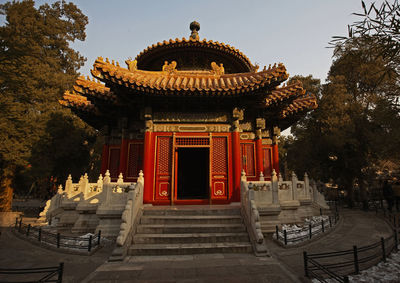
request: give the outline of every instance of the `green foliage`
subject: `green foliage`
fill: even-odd
[[[314,178],[327,181],[331,179],[341,187],[347,189],[351,198],[354,184],[363,184],[370,176],[371,172],[376,172],[377,164],[383,160],[400,161],[400,156],[396,148],[400,147],[398,130],[400,125],[399,109],[396,102],[400,93],[398,87],[399,73],[371,46],[369,38],[360,38],[337,48],[335,59],[331,67],[327,83],[320,87],[316,84],[315,88],[321,90],[318,108],[294,126],[292,132],[295,138],[288,150],[287,156],[289,168],[300,174],[307,172]]]
[[[81,168],[88,160],[87,153],[95,133],[84,125],[73,116],[69,110],[62,109],[58,102],[65,90],[71,87],[78,75],[77,71],[83,64],[86,59],[69,46],[72,41],[85,39],[85,27],[88,22],[87,18],[73,3],[56,2],[51,5],[44,4],[37,8],[32,0],[10,2],[0,5],[0,13],[6,16],[5,24],[0,27],[0,153],[1,175],[14,180],[14,185],[18,184],[26,190],[29,185],[16,183],[14,178],[18,175],[22,180],[35,180],[39,178],[48,178],[49,174],[57,176],[66,175],[70,167]],[[67,147],[72,161],[67,163],[66,152]],[[74,167],[71,162],[76,162]]]
[[[348,36],[334,36],[332,41],[330,42],[334,47],[346,45],[354,39],[365,38],[369,38],[377,49],[379,55],[383,57],[388,61],[393,61],[397,66],[399,62],[400,48],[400,5],[398,0],[394,0],[393,2],[385,1],[378,7],[373,1],[368,8],[362,0],[362,13],[352,13],[359,18],[359,20],[348,26]]]

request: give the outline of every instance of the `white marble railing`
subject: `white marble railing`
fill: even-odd
[[[143,192],[144,182],[143,173],[144,172],[140,171],[138,180],[135,186],[128,187],[129,189],[128,196],[128,200],[126,203],[125,209],[122,215],[122,222],[120,226],[120,231],[116,241],[118,246],[124,246],[128,237],[132,230],[132,228],[136,222],[143,203]]]
[[[74,208],[75,207],[90,206],[94,208],[99,207],[106,209],[110,207],[120,206],[123,209],[128,198],[127,187],[131,185],[135,185],[135,183],[128,182],[124,182],[122,174],[120,174],[117,182],[111,182],[109,170],[107,170],[104,177],[100,174],[97,183],[89,183],[88,176],[87,174],[81,176],[78,183],[73,183],[71,175],[69,175],[66,181],[65,188],[63,191],[61,184],[58,190],[57,194],[52,197],[46,204],[45,208],[40,215],[42,219],[45,218],[49,219],[59,212],[62,213],[62,208],[70,207]]]
[[[248,185],[244,171],[242,172],[241,187],[241,200],[242,214],[246,223],[246,225],[249,229],[250,235],[256,254],[263,254],[267,252],[266,248],[264,244],[264,237],[261,229],[260,218],[254,199],[254,191],[248,189]]]
[[[246,181],[249,190],[253,191],[255,204],[261,203],[264,205],[289,205],[287,204],[296,205],[300,205],[300,203],[309,203],[313,202],[322,207],[328,207],[322,194],[317,190],[315,182],[310,182],[307,173],[305,173],[303,181],[299,180],[294,172],[292,175],[291,180],[285,181],[281,178],[277,178],[276,170],[273,170],[270,182],[262,180],[258,181]],[[263,180],[263,177],[259,178]]]

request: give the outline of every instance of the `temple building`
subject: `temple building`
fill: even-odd
[[[72,91],[66,92],[60,103],[70,108],[81,118],[106,136],[102,154],[101,171],[103,175],[109,170],[112,181],[116,181],[121,172],[125,182],[135,182],[141,169],[144,174],[143,202],[156,205],[195,204],[224,204],[240,201],[240,188],[242,170],[249,181],[270,180],[274,170],[279,176],[279,163],[277,138],[281,131],[288,128],[308,111],[317,108],[316,97],[304,90],[300,81],[284,85],[289,76],[284,65],[280,63],[260,69],[255,65],[239,50],[227,44],[199,38],[200,25],[193,21],[190,25],[191,34],[188,40],[184,38],[160,42],[148,47],[134,58],[126,60],[126,66],[100,57],[95,61],[91,72],[93,79],[78,77]]]

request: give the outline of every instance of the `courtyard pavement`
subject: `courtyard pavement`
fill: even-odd
[[[271,240],[267,240],[267,244],[271,257],[257,257],[251,254],[220,254],[177,256],[128,257],[124,262],[106,262],[112,250],[112,246],[106,246],[99,250],[91,256],[74,255],[61,253],[38,246],[14,236],[10,229],[3,228],[0,237],[0,268],[28,268],[48,266],[56,266],[60,261],[65,263],[63,282],[221,282],[308,282],[303,276],[303,261],[302,254],[304,250],[311,253],[351,249],[353,245],[366,245],[378,241],[380,237],[386,237],[392,234],[390,227],[380,218],[376,217],[374,213],[354,210],[341,210],[341,219],[334,230],[322,237],[297,247],[288,248],[277,245]]]

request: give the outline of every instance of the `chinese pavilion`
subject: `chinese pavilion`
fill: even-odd
[[[80,117],[89,124],[103,132],[106,136],[102,154],[102,175],[108,170],[115,181],[121,172],[126,181],[136,181],[140,169],[144,170],[144,203],[171,205],[176,204],[213,204],[240,201],[240,178],[243,169],[249,181],[259,180],[260,176],[269,180],[274,169],[279,175],[277,136],[308,111],[317,107],[316,97],[303,89],[301,82],[282,85],[289,77],[284,65],[280,63],[258,70],[242,52],[226,44],[209,40],[200,40],[198,33],[200,25],[193,21],[190,25],[191,34],[189,39],[178,39],[160,42],[145,49],[133,60],[126,60],[126,69],[113,60],[98,58],[93,65],[92,75],[97,81],[79,76],[71,92],[66,92],[60,103],[71,108]]]

